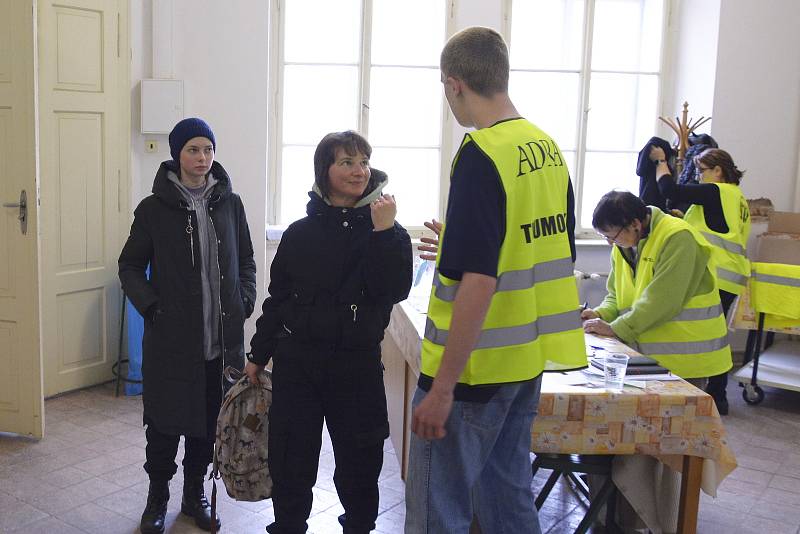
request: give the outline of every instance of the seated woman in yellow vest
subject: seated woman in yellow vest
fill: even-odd
[[[728,371],[732,365],[726,327],[715,278],[708,266],[711,247],[698,231],[684,221],[666,214],[656,207],[647,206],[637,197],[628,191],[612,191],[603,196],[594,211],[592,225],[613,246],[607,296],[598,308],[583,310],[584,330],[601,335],[615,336],[640,352],[653,358],[676,375],[702,386],[705,377],[714,376]]]
[[[738,185],[744,173],[737,168],[731,157],[726,151],[714,148],[703,151],[693,159],[699,184],[677,184],[665,160],[664,149],[653,145],[648,156],[657,164],[656,176],[661,194],[674,203],[689,204],[684,220],[697,229],[712,246],[712,261],[715,265],[721,302],[726,315],[736,296],[745,289],[750,272],[750,263],[746,256],[746,246],[750,231],[750,215],[747,202]],[[728,403],[726,397],[727,373],[710,377],[706,390],[714,399],[720,413],[725,416],[728,412]]]

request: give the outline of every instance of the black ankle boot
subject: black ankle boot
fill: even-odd
[[[182,504],[181,505],[181,512],[194,518],[196,525],[203,530],[207,531],[211,531],[211,507],[204,493],[203,482],[204,476],[189,478],[184,480]],[[216,529],[220,529],[221,523],[219,517],[215,515]]]
[[[150,480],[149,489],[146,506],[141,518],[140,525],[141,534],[160,534],[164,532],[165,528],[165,516],[167,509],[167,505],[169,498],[169,481],[154,481]]]

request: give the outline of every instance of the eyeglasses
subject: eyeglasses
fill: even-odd
[[[606,240],[608,241],[606,242],[612,243],[616,242],[616,241],[618,237],[621,233],[628,225],[627,225],[620,227],[620,228],[613,237],[608,236],[602,233],[598,232],[598,235]]]
[[[702,175],[705,171],[710,170],[710,168],[705,168],[698,166],[696,166],[695,169],[695,174],[698,176]]]

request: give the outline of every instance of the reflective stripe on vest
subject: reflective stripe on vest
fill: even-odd
[[[497,280],[495,292],[531,289],[537,283],[573,276],[574,266],[570,257],[538,264],[531,268],[501,273]],[[454,301],[460,283],[445,285],[439,277],[438,268],[434,275],[435,294],[437,298],[450,302]]]
[[[756,281],[794,287],[800,287],[800,279],[788,277],[773,275],[763,274],[758,272],[754,272],[753,277]]]
[[[646,355],[669,354],[691,355],[702,353],[708,353],[722,349],[729,345],[728,336],[726,335],[715,339],[703,341],[671,342],[657,342],[639,343],[637,344],[639,351]]]
[[[717,304],[703,308],[696,308],[684,309],[677,315],[669,321],[694,321],[712,319],[722,314],[723,310],[721,304]],[[619,315],[623,315],[631,310],[630,308],[626,308],[619,311]]]
[[[744,275],[725,269],[721,267],[717,267],[716,272],[718,279],[727,281],[740,286],[744,287],[747,283],[748,277]]]
[[[573,329],[580,324],[580,313],[576,310],[554,315],[540,317],[536,320],[528,324],[510,327],[486,329],[482,330],[479,338],[475,345],[474,350],[505,347],[533,342],[541,335],[549,334]],[[432,320],[426,319],[425,338],[435,344],[442,346],[446,345],[450,330],[436,328]]]
[[[745,256],[745,249],[740,244],[728,241],[715,234],[709,232],[701,231],[701,234],[713,245],[722,248],[728,252],[742,256]]]

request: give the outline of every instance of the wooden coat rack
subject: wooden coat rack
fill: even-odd
[[[701,117],[696,120],[688,118],[688,102],[684,102],[681,118],[675,117],[675,121],[670,117],[666,117],[660,116],[659,119],[666,124],[675,132],[678,137],[678,155],[676,163],[676,170],[678,176],[683,170],[684,158],[689,145],[688,140],[689,135],[697,128],[711,119],[711,117]]]

